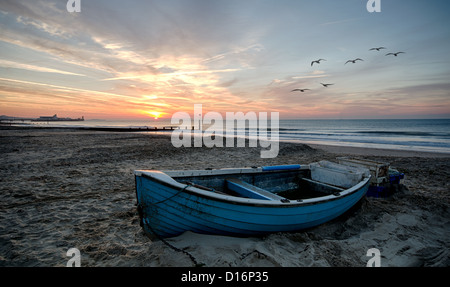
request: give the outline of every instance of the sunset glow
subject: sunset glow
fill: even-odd
[[[398,1],[384,1],[382,13],[367,13],[365,1],[260,1],[203,1],[196,0],[149,1],[82,1],[82,13],[67,13],[65,1],[8,1],[0,4],[0,115],[28,117],[58,113],[64,116],[111,119],[118,118],[169,118],[177,111],[192,112],[194,104],[203,104],[205,110],[221,112],[253,111],[280,112],[280,118],[399,118],[450,117],[450,55],[450,28],[446,12],[450,6],[447,1],[408,1],[408,9]],[[406,51],[397,57],[386,57],[387,52]],[[347,60],[362,57],[364,61],[343,65]],[[305,93],[290,92],[296,88],[309,88]],[[388,48],[382,51],[368,51],[381,45]],[[320,58],[327,59],[311,67],[311,62]],[[335,84],[328,87],[321,86],[324,82]]]
[[[154,119],[158,119],[159,118],[163,115],[165,114],[163,112],[149,111],[151,112],[146,112],[154,118]]]

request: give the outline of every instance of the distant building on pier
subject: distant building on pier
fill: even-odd
[[[84,121],[84,116],[83,116],[80,118],[75,119],[69,118],[59,118],[58,119],[57,114],[56,114],[52,116],[40,116],[39,118],[32,120],[35,121]]]

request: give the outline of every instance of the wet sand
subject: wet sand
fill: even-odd
[[[0,133],[0,152],[2,160],[0,176],[0,266],[65,266],[69,258],[65,253],[73,246],[81,251],[81,266],[193,266],[195,262],[185,253],[174,250],[158,239],[147,237],[139,225],[136,204],[133,169],[196,169],[306,163],[322,160],[334,160],[339,156],[348,155],[387,162],[405,174],[406,178],[393,197],[385,199],[367,198],[349,213],[321,226],[301,232],[272,234],[264,237],[239,238],[196,234],[191,232],[166,240],[172,245],[190,254],[195,261],[206,266],[365,266],[370,257],[366,256],[368,248],[378,248],[381,253],[381,266],[450,266],[450,155],[412,152],[281,143],[278,157],[271,159],[260,159],[260,148],[173,148],[169,136],[150,133],[116,133],[112,132],[47,129],[2,129]]]

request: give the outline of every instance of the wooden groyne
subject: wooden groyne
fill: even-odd
[[[159,132],[172,131],[179,128],[177,127],[163,127],[159,128],[155,127],[53,127],[31,125],[15,126],[10,124],[6,124],[0,123],[0,129],[6,130],[31,129],[54,130],[75,130],[94,131],[117,132]]]

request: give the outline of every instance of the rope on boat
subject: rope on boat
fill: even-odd
[[[165,199],[155,203],[151,203],[152,205],[156,205],[164,202],[168,200],[173,198],[183,192],[189,187],[194,186],[191,184],[187,184],[186,186],[173,195]]]

